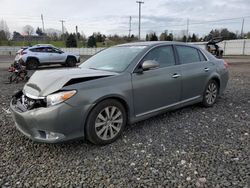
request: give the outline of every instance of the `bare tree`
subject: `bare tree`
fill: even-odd
[[[23,27],[23,30],[24,34],[28,35],[32,35],[34,33],[34,29],[31,25],[27,25]]]

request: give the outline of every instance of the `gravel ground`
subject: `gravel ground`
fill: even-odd
[[[3,83],[7,75],[6,71],[0,70],[0,145],[0,187],[246,187],[250,187],[250,85],[250,64],[242,64],[240,65],[231,65],[230,69],[231,77],[227,89],[213,108],[205,108],[195,105],[161,115],[129,126],[125,130],[121,139],[110,145],[101,147],[92,145],[83,141],[76,141],[60,144],[41,144],[35,143],[23,136],[15,127],[8,110],[9,103],[11,94],[17,89],[22,88],[23,83],[7,85]]]

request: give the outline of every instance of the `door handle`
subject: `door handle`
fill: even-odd
[[[172,78],[177,78],[181,76],[182,75],[176,73],[172,75]]]
[[[207,72],[211,69],[208,68],[204,68],[204,71]]]

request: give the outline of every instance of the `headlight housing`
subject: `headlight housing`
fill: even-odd
[[[51,94],[46,97],[47,107],[55,105],[63,102],[69,99],[75,95],[76,94],[76,90],[73,90],[69,91],[62,91],[57,93]]]

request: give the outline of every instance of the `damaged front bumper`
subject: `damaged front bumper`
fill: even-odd
[[[38,142],[55,143],[82,137],[84,136],[84,129],[82,125],[82,110],[78,107],[73,107],[66,103],[61,103],[54,106],[47,107],[42,98],[37,99],[33,99],[24,95],[21,91],[14,95],[10,103],[10,107],[15,124],[18,130],[31,139]]]

